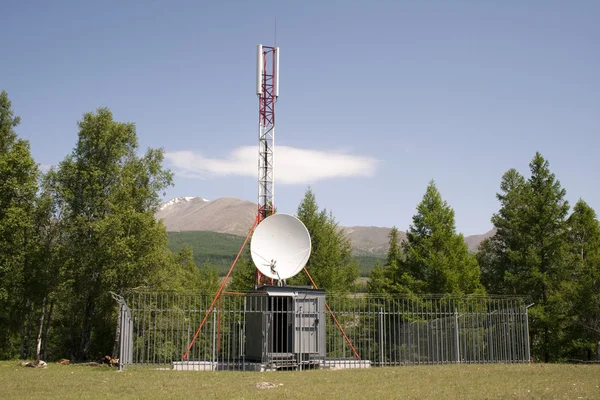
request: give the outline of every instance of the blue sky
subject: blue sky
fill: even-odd
[[[258,112],[255,91],[255,45],[274,43],[274,21],[277,17],[277,44],[281,49],[280,98],[276,108],[275,202],[280,212],[294,213],[309,183],[315,192],[319,205],[330,210],[342,225],[393,226],[406,230],[429,181],[434,178],[444,199],[455,209],[457,230],[468,235],[491,230],[490,216],[499,208],[495,197],[503,172],[513,167],[528,176],[528,163],[539,150],[565,188],[571,205],[581,197],[600,212],[600,48],[600,1],[589,0],[572,1],[309,1],[30,1],[6,0],[2,1],[0,88],[7,90],[17,114],[23,118],[17,133],[30,141],[35,160],[46,166],[58,163],[72,150],[77,138],[77,122],[84,113],[107,105],[117,120],[135,122],[142,147],[165,147],[168,167],[176,171],[175,186],[168,191],[166,199],[178,196],[233,197],[257,201],[256,162],[247,146],[256,146]],[[306,166],[304,174],[286,167],[292,161]],[[189,163],[180,152],[192,152],[195,162]]]

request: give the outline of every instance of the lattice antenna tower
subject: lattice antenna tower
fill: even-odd
[[[274,199],[274,150],[275,118],[275,107],[279,94],[279,47],[264,46],[259,44],[257,48],[257,72],[256,91],[259,102],[259,119],[258,190],[258,197],[257,224],[275,212]],[[264,283],[266,277],[257,269],[256,276],[256,284]]]
[[[279,47],[257,45],[257,85],[256,90],[259,102],[259,136],[258,187],[258,223],[274,212],[274,161],[275,105],[279,95]]]
[[[310,234],[302,222],[295,217],[283,214],[276,216],[257,229],[258,224],[275,213],[274,198],[274,143],[275,107],[279,94],[279,47],[257,45],[257,74],[256,91],[259,101],[259,147],[258,178],[258,205],[257,216],[227,274],[206,312],[196,332],[183,356],[183,360],[188,360],[189,353],[222,293],[227,282],[250,237],[252,236],[251,251],[253,262],[257,268],[256,281],[256,289],[262,283],[269,282],[272,286],[274,278],[280,282],[297,274],[303,269],[314,289],[318,288],[305,266],[311,251]],[[361,358],[326,302],[325,306],[357,359]],[[220,345],[220,317],[219,319],[219,347]],[[258,233],[254,239],[255,228]]]

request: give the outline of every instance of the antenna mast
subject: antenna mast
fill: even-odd
[[[275,116],[275,104],[279,95],[279,47],[257,45],[257,82],[256,91],[259,102],[259,129],[258,194],[257,224],[274,212],[274,138]],[[257,269],[257,284],[261,283],[263,276]]]
[[[274,147],[275,106],[279,93],[279,48],[258,45],[257,52],[257,93],[259,101],[259,138],[258,187],[258,223],[274,212],[274,170]]]
[[[271,47],[258,45],[257,52],[257,81],[256,91],[259,101],[259,151],[258,174],[258,205],[257,216],[227,274],[206,312],[195,334],[183,355],[183,360],[188,360],[189,354],[202,329],[221,296],[225,287],[238,260],[259,223],[275,212],[274,201],[274,134],[275,118],[274,107],[279,95],[279,48],[275,46]],[[271,220],[269,229],[269,221],[259,229],[258,239],[253,239],[251,246],[262,248],[267,244],[267,253],[252,251],[252,258],[257,268],[256,283],[255,289],[262,283],[269,281],[273,286],[273,278],[269,276],[276,276],[280,282],[288,277],[294,276],[303,268],[313,287],[317,289],[316,285],[305,266],[311,251],[310,234],[304,225],[298,220],[299,224],[284,221],[290,217],[283,214],[279,219]],[[278,234],[279,231],[289,232],[294,246],[299,250],[291,257],[271,257],[273,248],[277,251],[281,249],[281,242],[275,243],[272,249],[269,245],[273,237],[281,241],[284,235]],[[335,317],[328,304],[324,304],[357,359],[361,359],[350,340]],[[302,227],[306,236],[298,234],[298,226]],[[277,258],[282,260],[284,264],[275,265]],[[269,275],[263,275],[260,271],[261,267]],[[219,319],[219,350],[220,348],[220,317]],[[298,263],[290,264],[291,260]],[[283,240],[289,241],[287,237]],[[302,237],[306,239],[304,243]]]

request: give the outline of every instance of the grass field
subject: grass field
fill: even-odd
[[[600,365],[563,365],[549,364],[513,365],[458,365],[395,367],[347,370],[321,370],[285,372],[216,372],[129,370],[122,372],[107,367],[67,366],[51,364],[45,369],[22,368],[17,361],[0,362],[0,398],[7,399],[153,399],[195,399],[199,398],[224,399],[450,399],[600,399]],[[271,389],[257,389],[256,385],[261,382],[272,382],[278,386]]]

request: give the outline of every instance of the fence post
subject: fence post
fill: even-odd
[[[459,332],[458,313],[456,307],[454,311],[455,321],[455,328],[456,348],[456,359],[457,363],[461,363],[460,354],[460,347]]]
[[[532,305],[525,306],[525,330],[526,338],[525,342],[526,346],[526,354],[527,358],[526,362],[531,364],[530,345],[529,334],[528,313],[528,308],[532,306],[534,304],[530,304]]]
[[[123,364],[128,362],[125,348],[128,343],[128,339],[124,336],[128,336],[128,329],[126,331],[125,326],[129,328],[129,324],[126,317],[125,312],[125,308],[123,304],[119,303],[119,315],[120,319],[119,334],[119,370],[124,370]]]
[[[239,352],[239,356],[242,362],[242,370],[246,371],[245,370],[246,365],[245,362],[245,346],[244,348],[245,342],[246,317],[247,307],[247,296],[243,296],[243,313],[241,317],[240,335]]]
[[[212,341],[212,354],[213,370],[216,370],[215,366],[217,361],[216,358],[216,329],[217,325],[216,320],[216,313],[213,309],[212,314],[213,312],[213,320]]]
[[[380,365],[383,365],[384,361],[383,355],[384,351],[384,336],[383,315],[383,309],[384,308],[380,307],[379,316],[379,351],[380,355],[379,359],[380,361]]]
[[[119,304],[118,329],[117,335],[118,335],[119,347],[118,362],[120,371],[124,370],[124,366],[132,363],[132,353],[133,347],[132,340],[132,317],[131,312],[126,303],[125,299],[121,296],[111,291],[109,292],[114,300]]]

